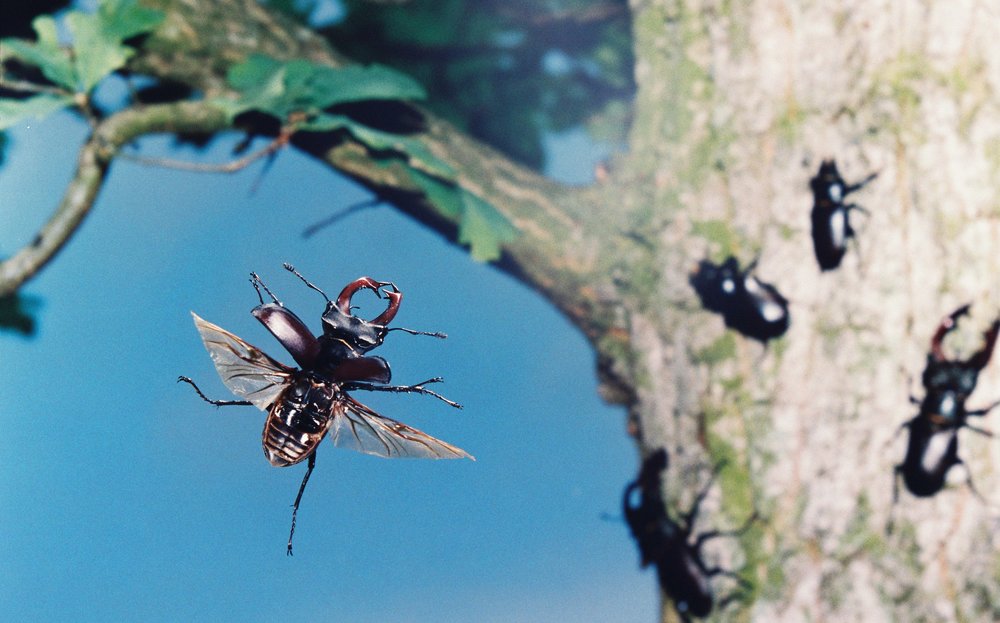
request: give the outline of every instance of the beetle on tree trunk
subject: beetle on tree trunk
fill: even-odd
[[[850,211],[855,210],[868,214],[866,210],[857,204],[846,204],[845,200],[848,195],[859,190],[877,177],[877,173],[871,174],[856,184],[848,185],[840,175],[835,160],[823,160],[816,176],[809,181],[815,199],[811,213],[812,237],[816,257],[821,269],[825,271],[838,268],[846,252],[848,241],[856,236],[850,222]]]
[[[967,411],[965,403],[975,388],[980,371],[988,364],[1000,333],[1000,319],[994,321],[984,333],[984,345],[966,360],[948,359],[943,350],[943,341],[946,335],[956,328],[958,319],[968,313],[970,308],[968,304],[959,308],[942,320],[932,338],[926,366],[922,376],[925,395],[921,401],[911,396],[911,402],[920,406],[918,414],[902,426],[910,431],[906,454],[902,463],[896,466],[895,470],[911,493],[921,497],[932,496],[943,488],[948,471],[955,465],[962,463],[958,449],[958,432],[963,426],[985,434],[991,433],[968,424],[968,417],[983,416],[1000,404],[996,402],[983,409]],[[967,483],[975,492],[970,474]]]
[[[691,616],[706,617],[716,608],[722,608],[741,595],[736,591],[716,602],[711,583],[711,577],[722,575],[735,579],[744,589],[748,583],[734,572],[717,567],[709,567],[704,561],[701,548],[708,540],[722,536],[740,536],[756,521],[756,513],[749,518],[743,527],[730,531],[710,531],[696,535],[692,543],[693,527],[700,505],[714,481],[715,474],[697,495],[690,510],[677,521],[670,517],[663,499],[661,473],[667,469],[668,459],[666,449],[660,448],[645,459],[635,480],[626,487],[623,497],[623,512],[632,534],[639,547],[642,567],[655,563],[660,586],[673,601],[679,616],[687,623]]]

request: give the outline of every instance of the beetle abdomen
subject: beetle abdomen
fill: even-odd
[[[295,464],[303,460],[317,445],[323,435],[312,435],[297,430],[275,417],[269,417],[265,426],[263,436],[263,448],[266,456],[271,464],[275,466],[287,466]]]
[[[305,376],[293,381],[273,406],[265,424],[262,441],[264,452],[270,463],[275,466],[289,466],[300,462],[312,453],[325,435],[332,421],[331,408],[335,398],[336,390],[331,384],[320,382]]]

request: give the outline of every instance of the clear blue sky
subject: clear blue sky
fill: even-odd
[[[621,490],[636,468],[634,449],[624,433],[624,412],[599,401],[592,353],[582,337],[533,292],[443,241],[387,206],[359,213],[304,241],[304,227],[368,196],[365,191],[301,155],[285,150],[251,195],[260,165],[232,176],[188,173],[118,161],[82,231],[25,292],[44,299],[34,340],[0,333],[0,612],[9,621],[398,621],[651,621],[658,610],[654,574],[641,572],[625,524],[601,520],[602,513],[618,514]],[[395,281],[406,294],[396,325],[449,333],[447,341],[392,333],[378,353],[390,360],[396,383],[443,375],[442,392],[466,406],[459,412],[426,397],[358,394],[362,402],[471,452],[478,461],[385,460],[323,445],[300,512],[295,557],[284,556],[291,504],[305,467],[271,468],[259,447],[264,414],[250,406],[216,410],[174,381],[179,374],[192,375],[212,396],[228,397],[191,322],[191,309],[290,364],[290,358],[248,312],[258,300],[246,277],[252,269],[316,331],[323,301],[280,268],[286,260],[331,293],[361,274]],[[54,209],[71,174],[85,127],[66,114],[13,131],[5,165],[0,168],[0,253],[9,254],[27,242]],[[551,139],[552,175],[575,182],[589,179],[592,154],[577,132]],[[140,153],[192,160],[225,161],[238,136],[218,141],[207,154],[175,148],[167,137],[142,140]]]

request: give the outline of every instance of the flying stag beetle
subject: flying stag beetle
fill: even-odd
[[[459,409],[460,405],[423,386],[443,381],[439,376],[414,385],[390,386],[391,373],[386,359],[365,354],[380,345],[391,330],[442,338],[446,335],[387,326],[395,317],[403,296],[395,284],[362,277],[348,284],[334,301],[287,263],[283,267],[327,299],[322,318],[323,334],[317,339],[301,319],[281,303],[254,272],[250,278],[261,302],[251,312],[290,354],[300,368],[285,366],[235,335],[193,314],[194,322],[224,384],[242,400],[209,400],[190,378],[182,376],[177,379],[191,385],[202,399],[217,406],[251,405],[268,412],[262,439],[264,454],[273,466],[286,467],[308,459],[307,468],[295,499],[286,554],[291,555],[297,512],[306,486],[316,462],[316,448],[326,435],[337,446],[383,457],[474,458],[461,449],[381,415],[354,399],[348,392],[359,390],[426,394]],[[369,322],[350,313],[353,296],[365,288],[388,300],[386,310]],[[273,302],[264,303],[263,290]]]
[[[721,314],[726,325],[749,337],[763,342],[783,335],[788,329],[790,322],[788,302],[773,285],[763,282],[752,274],[758,260],[753,261],[741,271],[737,258],[730,256],[719,266],[708,260],[700,261],[697,270],[690,275],[689,281],[699,297],[703,306],[707,309]]]
[[[910,429],[907,450],[903,462],[895,467],[894,499],[898,499],[898,479],[900,475],[911,494],[922,497],[932,496],[943,488],[947,473],[953,466],[963,462],[958,453],[958,431],[965,427],[987,435],[992,433],[966,423],[969,416],[983,416],[999,405],[1000,400],[983,409],[967,410],[965,403],[975,388],[980,371],[988,364],[1000,333],[1000,319],[995,320],[983,335],[984,345],[966,360],[948,359],[943,350],[943,341],[946,335],[955,329],[959,318],[968,314],[970,307],[968,303],[942,319],[932,338],[926,366],[922,376],[925,395],[922,401],[910,396],[911,403],[919,406],[919,413],[900,427]],[[967,480],[970,489],[977,494],[970,474]]]
[[[855,231],[851,226],[849,216],[853,209],[867,214],[867,210],[856,204],[846,204],[845,200],[848,195],[859,190],[877,177],[878,173],[871,174],[859,183],[848,185],[841,176],[834,160],[823,160],[816,176],[809,181],[814,198],[814,204],[811,212],[812,236],[816,258],[822,271],[832,270],[839,266],[846,252],[849,239],[855,237]]]
[[[642,568],[655,563],[660,585],[665,593],[672,599],[678,615],[687,623],[691,621],[691,616],[706,617],[717,607],[721,609],[743,594],[739,589],[716,602],[711,583],[711,577],[722,575],[734,579],[744,591],[750,587],[749,583],[734,572],[717,567],[708,567],[703,558],[701,548],[710,539],[725,536],[739,536],[746,532],[757,518],[756,511],[739,529],[728,531],[713,530],[696,535],[692,543],[693,527],[700,505],[714,482],[716,472],[695,498],[690,510],[676,521],[669,515],[663,498],[661,473],[666,470],[668,463],[667,451],[663,447],[651,454],[644,460],[636,479],[626,487],[623,497],[623,513],[640,551]]]

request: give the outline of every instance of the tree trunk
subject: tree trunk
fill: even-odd
[[[773,3],[677,2],[633,2],[638,91],[630,152],[620,165],[625,202],[655,249],[647,270],[653,281],[632,280],[651,300],[626,318],[634,352],[628,375],[637,389],[632,409],[647,448],[665,444],[678,458],[671,469],[729,460],[714,501],[719,511],[706,525],[730,525],[745,518],[752,503],[764,516],[761,527],[716,554],[748,563],[756,588],[746,621],[983,621],[1000,619],[996,513],[960,483],[927,500],[902,493],[898,505],[892,505],[893,466],[903,458],[904,442],[895,432],[916,410],[907,400],[923,367],[931,335],[943,315],[972,300],[974,319],[955,346],[966,356],[979,346],[980,334],[1000,308],[1000,280],[996,272],[1000,228],[999,177],[1000,14],[984,3],[856,2]],[[792,327],[781,342],[766,350],[740,337],[730,352],[715,317],[697,311],[684,272],[721,240],[728,241],[745,262],[760,255],[758,273],[792,300]],[[821,274],[811,255],[808,182],[822,158],[835,157],[849,183],[877,170],[880,176],[857,197],[871,212],[856,221],[860,241],[839,270]],[[980,491],[997,503],[997,444],[963,430],[960,449]],[[978,408],[1000,397],[1000,364],[984,372],[969,407]]]
[[[530,172],[429,115],[423,145],[454,169],[457,183],[498,208],[520,232],[496,264],[538,290],[581,328],[594,345],[605,398],[628,406],[631,428],[643,453],[665,446],[672,457],[665,484],[671,507],[684,510],[716,469],[720,473],[697,520],[698,531],[735,527],[757,511],[762,518],[739,539],[716,539],[705,549],[709,563],[739,570],[750,586],[714,620],[767,621],[983,621],[1000,619],[1000,564],[993,504],[1000,503],[1000,446],[989,438],[962,430],[961,453],[987,504],[962,485],[963,467],[952,470],[956,483],[930,499],[915,498],[904,491],[893,505],[893,470],[905,450],[899,426],[916,413],[907,396],[915,392],[931,336],[942,316],[971,300],[974,312],[946,347],[967,355],[978,347],[981,332],[1000,310],[1000,280],[995,273],[1000,226],[1000,10],[986,2],[834,2],[633,0],[637,90],[628,152],[610,162],[611,177],[589,189],[569,189]],[[136,71],[183,82],[211,96],[225,94],[225,69],[253,52],[339,64],[347,62],[310,31],[267,12],[256,0],[222,0],[196,8],[180,0],[156,0],[169,15],[131,66]],[[768,348],[724,328],[720,317],[703,310],[687,280],[697,260],[733,253],[745,264],[759,255],[758,274],[791,300],[792,328]],[[823,158],[834,158],[849,183],[877,170],[879,177],[855,197],[871,214],[854,214],[859,241],[838,270],[821,273],[811,253],[809,181]],[[406,167],[394,166],[350,139],[322,147],[292,142],[357,180],[450,240],[458,238],[455,219],[425,196]],[[225,128],[195,103],[170,109],[177,123],[132,124],[133,134],[104,136],[101,144],[116,149],[136,133],[207,123],[206,132]],[[971,409],[1000,398],[1000,362],[984,370]],[[737,588],[733,579],[716,578],[717,598]],[[663,621],[679,620],[669,599],[664,599]]]

